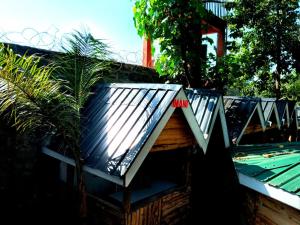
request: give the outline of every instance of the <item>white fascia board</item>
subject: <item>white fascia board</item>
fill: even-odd
[[[274,111],[277,124],[279,130],[281,130],[282,126],[282,124],[280,120],[277,107],[276,103],[275,103],[273,108],[273,112]]]
[[[203,134],[197,121],[194,113],[189,103],[187,108],[181,108],[183,111],[185,117],[199,145],[202,149],[205,155],[208,145],[208,143],[207,139],[205,139]],[[177,97],[184,100],[188,100],[183,90],[184,89],[181,89]]]
[[[121,178],[107,174],[99,170],[83,165],[82,169],[86,172],[91,174],[102,178],[117,184],[119,185],[123,185],[123,181]],[[75,167],[75,160],[71,158],[65,156],[61,154],[46,147],[42,147],[42,152],[47,155],[58,160],[68,164]]]
[[[272,198],[292,207],[297,209],[300,210],[300,197],[297,195],[292,194],[281,189],[272,186],[266,183],[259,181],[256,179],[252,177],[250,177],[239,172],[238,171],[238,176],[240,184],[241,184],[262,194]]]
[[[250,116],[247,121],[240,134],[238,138],[237,137],[236,145],[238,145],[238,143],[239,143],[241,139],[244,134],[245,131],[249,124],[249,123],[251,120],[255,112],[258,111],[259,108],[258,105],[256,105]],[[263,123],[264,125],[264,122]]]
[[[170,90],[179,91],[182,87],[182,85],[178,84],[170,84],[152,83],[109,83],[111,84],[107,83],[102,85],[113,88],[113,87],[120,88],[140,88],[153,89],[157,89],[159,88],[165,90]]]
[[[267,130],[266,129],[266,121],[265,121],[262,108],[261,103],[257,104],[255,111],[256,110],[257,110],[259,117],[260,121],[263,131]]]
[[[221,95],[218,108],[218,111],[220,118],[222,129],[223,134],[224,142],[225,147],[228,148],[230,147],[230,141],[229,137],[227,124],[225,114],[224,107],[223,98]]]
[[[222,129],[222,131],[224,142],[225,149],[230,147],[230,143],[228,133],[227,125],[224,111],[223,100],[221,96],[219,96],[217,102],[216,107],[213,114],[210,128],[208,133],[208,137],[206,138],[207,142],[208,143],[209,143],[215,123],[217,116],[221,117],[220,118]]]
[[[128,187],[141,165],[150,151],[152,147],[161,133],[173,113],[174,113],[175,109],[172,105],[171,103],[169,107],[151,134],[147,141],[142,148],[124,176],[125,177],[124,182],[124,187]],[[174,98],[178,97],[178,95]]]
[[[287,127],[290,127],[291,123],[290,113],[289,112],[288,103],[286,103],[285,109],[285,113],[287,121]]]

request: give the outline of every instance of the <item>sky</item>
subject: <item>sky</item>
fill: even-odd
[[[120,61],[136,64],[141,64],[142,58],[142,39],[138,36],[134,26],[132,8],[133,4],[133,0],[1,0],[0,27],[0,41],[15,43],[53,50],[58,50],[58,46],[62,43],[62,37],[75,30],[89,30],[94,37],[101,39],[110,46],[110,50],[115,53],[115,57]]]
[[[9,42],[32,45],[36,45],[43,48],[49,49],[55,49],[55,44],[59,43],[63,34],[70,33],[75,30],[80,30],[87,29],[92,33],[94,37],[101,39],[110,46],[111,50],[128,61],[136,61],[141,60],[142,44],[142,39],[138,36],[134,27],[132,10],[133,0],[7,0],[1,1],[0,26],[0,39]]]

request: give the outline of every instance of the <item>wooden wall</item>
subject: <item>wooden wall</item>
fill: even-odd
[[[133,209],[129,215],[125,218],[126,222],[125,225],[157,225],[161,224],[161,225],[165,224],[172,225],[183,225],[188,224],[189,215],[190,211],[190,193],[183,191],[176,191],[171,193],[170,193],[159,198],[151,202],[149,202],[145,205],[136,209]]]
[[[247,188],[243,188],[245,194],[244,205],[245,219],[248,225],[300,225],[300,211],[296,209],[278,201],[263,195]]]
[[[102,199],[101,199],[89,194],[87,204],[88,202],[88,212],[89,224],[113,225],[120,225],[122,224],[123,216],[124,215],[122,207],[116,205]]]
[[[125,213],[125,211],[123,208],[106,201],[90,195],[88,203],[89,207],[89,211],[88,211],[91,224],[112,225],[185,225],[189,224],[188,222],[190,214],[190,191],[178,190],[161,196],[157,198],[153,197],[151,201],[146,201],[136,206],[132,205],[129,213]]]
[[[151,152],[160,151],[171,150],[193,146],[196,142],[196,141],[192,132],[182,112],[183,111],[176,110],[171,117],[167,123],[165,127],[156,141],[154,145],[151,150]]]

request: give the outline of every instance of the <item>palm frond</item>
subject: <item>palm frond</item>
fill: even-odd
[[[82,108],[91,93],[92,88],[103,76],[103,75],[108,69],[111,63],[109,59],[109,55],[108,46],[100,40],[93,37],[90,33],[77,31],[68,39],[66,46],[63,46],[64,53],[55,58],[54,63],[57,67],[56,73],[58,77],[66,81],[64,88],[73,96],[74,96],[79,106]]]
[[[5,117],[15,126],[17,130],[24,131],[40,131],[42,135],[59,131],[67,136],[76,136],[74,133],[78,132],[79,123],[74,122],[74,120],[79,120],[78,109],[74,97],[65,93],[61,92],[62,81],[51,79],[51,74],[53,70],[53,66],[39,66],[40,59],[35,56],[18,56],[10,49],[0,46],[0,114]]]

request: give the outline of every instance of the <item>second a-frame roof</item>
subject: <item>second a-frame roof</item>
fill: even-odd
[[[101,172],[102,177],[125,186],[128,186],[138,169],[156,141],[175,109],[172,103],[175,100],[188,101],[181,85],[151,84],[107,84],[98,86],[82,114],[82,123],[81,154],[84,161],[84,165]],[[204,136],[197,123],[190,106],[186,105],[181,108],[186,119],[200,147],[205,151],[207,146]]]
[[[264,131],[265,127],[265,121],[263,117],[261,106],[259,98],[245,97],[228,96],[224,96],[224,102],[225,114],[227,122],[229,132],[229,136],[234,144],[238,144],[242,137],[251,119],[255,112],[257,112],[259,117],[261,126]]]
[[[281,122],[278,113],[276,101],[276,98],[261,98],[261,103],[264,117],[266,124],[267,124],[271,123],[276,122],[278,128],[280,129],[281,127]],[[272,114],[276,115],[275,116],[275,120],[277,121],[270,121],[271,119]]]
[[[189,100],[199,126],[204,135],[205,139],[208,145],[210,139],[215,122],[217,116],[220,116],[225,147],[229,147],[230,145],[228,134],[228,132],[224,110],[222,95],[216,91],[211,90],[199,89],[193,89],[191,88],[186,90],[186,94]]]

